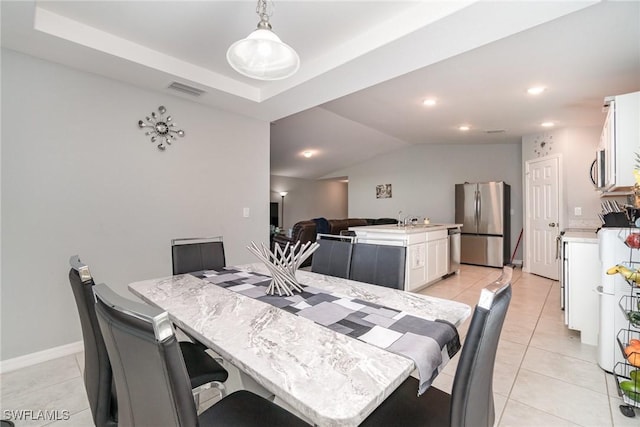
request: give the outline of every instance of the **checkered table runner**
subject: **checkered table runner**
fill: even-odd
[[[438,374],[461,347],[458,332],[454,325],[444,320],[428,320],[401,311],[358,299],[348,297],[303,285],[303,292],[289,297],[267,295],[264,290],[270,284],[271,276],[227,268],[221,271],[210,270],[192,273],[195,276],[225,288],[264,302],[308,319],[338,332],[412,359],[417,367],[420,377],[419,396],[427,389]]]

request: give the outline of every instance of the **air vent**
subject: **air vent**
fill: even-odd
[[[167,88],[171,89],[185,93],[194,96],[200,96],[205,93],[205,91],[194,87],[190,86],[177,82],[172,82]]]
[[[497,129],[495,130],[488,130],[484,132],[488,134],[493,134],[504,133],[507,131],[503,129]]]

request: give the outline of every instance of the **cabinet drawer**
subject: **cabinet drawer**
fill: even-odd
[[[422,243],[426,241],[426,234],[428,233],[414,233],[412,234],[408,234],[407,237],[407,244],[410,245],[416,244],[418,243]]]
[[[445,239],[448,237],[448,233],[446,229],[442,230],[432,231],[426,233],[426,241],[431,241]]]

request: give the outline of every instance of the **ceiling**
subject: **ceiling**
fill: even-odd
[[[276,1],[271,18],[274,32],[297,51],[301,59],[300,71],[290,79],[268,82],[252,80],[234,72],[224,59],[228,46],[252,32],[258,21],[255,1],[1,1],[1,46],[101,75],[272,123],[271,142],[271,174],[317,179],[385,152],[415,144],[494,143],[518,143],[523,135],[540,132],[540,122],[553,120],[557,127],[601,126],[604,118],[600,107],[605,96],[640,90],[640,2],[548,1]],[[167,88],[174,81],[205,91],[198,98]],[[542,84],[548,89],[538,97],[527,95],[526,88]],[[421,105],[425,97],[437,97],[438,103],[434,108]],[[301,155],[306,149],[316,154],[308,160]],[[466,123],[472,128],[463,134],[457,128]]]

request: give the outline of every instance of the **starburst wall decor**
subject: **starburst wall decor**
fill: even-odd
[[[169,116],[164,118],[167,109],[163,106],[159,106],[158,109],[159,115],[152,111],[151,116],[152,117],[146,116],[144,121],[139,119],[138,126],[141,128],[150,128],[144,135],[151,136],[151,143],[159,142],[157,148],[164,151],[166,148],[165,144],[171,145],[172,141],[176,139],[176,135],[184,138],[185,132],[182,130],[174,130],[175,124],[171,122],[173,117]]]

